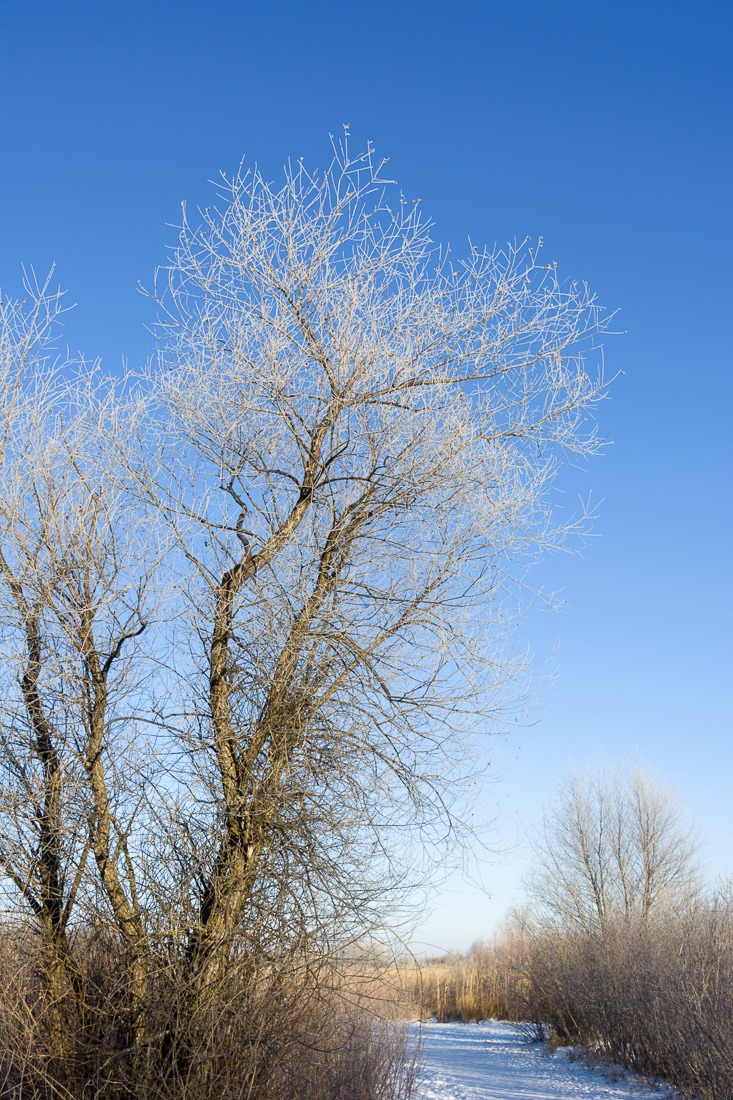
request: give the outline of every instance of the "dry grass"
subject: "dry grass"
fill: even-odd
[[[520,1006],[517,989],[520,977],[511,945],[507,943],[489,945],[479,942],[465,955],[452,954],[437,958],[414,961],[399,968],[399,976],[402,986],[404,1002],[423,1019],[432,1017],[440,1021],[477,1021],[490,1018],[517,1019]]]

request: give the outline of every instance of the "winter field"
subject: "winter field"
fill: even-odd
[[[668,1089],[653,1089],[619,1071],[615,1081],[611,1075],[570,1060],[564,1050],[551,1055],[539,1044],[530,1043],[517,1026],[504,1022],[488,1021],[480,1024],[442,1023],[427,1022],[422,1028],[423,1069],[416,1100],[573,1100],[578,1097],[588,1100],[674,1100],[676,1094]]]

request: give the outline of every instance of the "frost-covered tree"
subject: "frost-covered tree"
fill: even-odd
[[[590,931],[598,929],[611,917],[647,919],[653,912],[677,912],[690,904],[699,889],[698,836],[677,795],[637,768],[631,772],[617,769],[606,772],[570,775],[560,784],[555,802],[548,809],[536,847],[538,864],[530,882],[532,896],[539,909],[558,925]]]
[[[160,356],[155,366],[115,387],[93,380],[84,366],[62,370],[41,353],[48,331],[32,325],[33,310],[49,310],[42,292],[27,310],[6,303],[1,318],[4,463],[0,469],[0,599],[10,641],[3,652],[3,836],[0,858],[7,896],[36,915],[50,873],[56,925],[64,933],[74,906],[112,928],[127,958],[128,1036],[138,1047],[152,1042],[145,1006],[151,975],[162,959],[175,962],[184,994],[180,1018],[194,1017],[236,960],[273,959],[337,928],[363,928],[384,890],[400,885],[405,834],[419,837],[442,821],[461,744],[497,711],[497,690],[512,673],[499,642],[517,581],[537,554],[563,543],[569,525],[553,512],[551,488],[563,456],[593,453],[598,445],[590,412],[602,393],[598,342],[603,320],[586,285],[564,282],[530,242],[457,256],[436,246],[418,205],[404,200],[370,149],[353,156],[345,139],[322,174],[291,165],[277,186],[253,168],[222,181],[215,205],[183,223],[177,247],[157,280]]]

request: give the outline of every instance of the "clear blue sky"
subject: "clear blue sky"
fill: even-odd
[[[731,675],[731,163],[733,8],[728,2],[587,2],[311,3],[186,2],[53,3],[4,4],[1,38],[0,287],[16,291],[21,260],[43,270],[56,260],[59,279],[79,306],[66,322],[69,345],[116,368],[123,357],[135,366],[149,352],[150,305],[135,291],[164,257],[181,201],[207,202],[206,180],[250,156],[274,176],[290,154],[323,163],[329,133],[348,121],[356,143],[372,139],[409,196],[420,196],[442,240],[490,242],[538,234],[564,274],[589,280],[627,334],[608,343],[609,372],[625,371],[601,412],[602,426],[616,445],[566,485],[605,500],[584,558],[557,558],[543,568],[536,582],[565,591],[562,616],[535,614],[521,637],[552,658],[557,680],[534,699],[538,725],[517,732],[496,755],[502,781],[487,790],[486,805],[501,812],[496,844],[512,844],[521,823],[535,821],[555,779],[572,762],[633,755],[678,786],[709,837],[710,870],[733,872],[733,757]],[[487,930],[518,881],[522,845],[482,872],[494,903],[458,883],[420,934],[435,943],[460,945]]]

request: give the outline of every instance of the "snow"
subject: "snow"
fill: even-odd
[[[532,1043],[518,1027],[504,1022],[489,1021],[479,1024],[451,1024],[425,1023],[421,1028],[423,1067],[416,1100],[577,1100],[675,1100],[670,1090],[654,1090],[639,1081],[619,1072],[619,1080],[613,1080],[609,1074],[569,1059],[565,1051],[549,1054],[539,1043]]]

